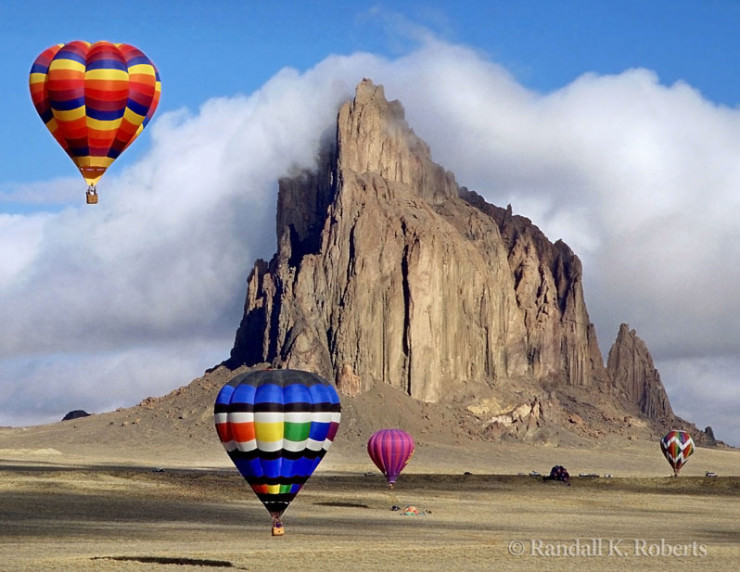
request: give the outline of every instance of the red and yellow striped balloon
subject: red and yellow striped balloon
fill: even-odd
[[[65,44],[57,44],[43,51],[33,63],[30,74],[29,85],[34,106],[51,133],[77,166],[88,185],[88,202],[98,202],[95,185],[115,159],[136,139],[153,115],[159,102],[161,86],[158,70],[142,51],[133,46],[121,43],[73,41]]]

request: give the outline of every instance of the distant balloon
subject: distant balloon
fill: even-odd
[[[391,488],[392,488],[401,472],[406,466],[413,454],[415,446],[412,436],[400,429],[384,429],[376,432],[368,439],[367,450],[370,458],[385,476]]]
[[[96,184],[110,165],[138,136],[154,114],[160,98],[161,84],[158,70],[143,52],[131,45],[119,43],[74,41],[64,44],[57,44],[43,51],[35,60],[30,71],[29,85],[34,106],[51,133],[76,165],[88,185],[87,203],[97,203]]]
[[[661,439],[660,444],[662,452],[673,469],[676,478],[680,470],[686,463],[689,457],[694,451],[694,443],[691,437],[686,431],[678,430],[671,430]]]
[[[273,517],[273,535],[283,535],[282,514],[314,471],[334,440],[340,422],[341,408],[337,392],[329,382],[317,375],[306,371],[286,369],[270,369],[248,372],[235,377],[220,390],[214,405],[214,421],[219,438],[233,462]]]

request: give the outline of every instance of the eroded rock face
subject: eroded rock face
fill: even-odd
[[[581,261],[561,239],[553,244],[528,218],[512,214],[510,205],[505,209],[486,203],[478,194],[463,188],[460,195],[490,216],[497,224],[506,248],[518,306],[526,333],[526,351],[535,379],[564,379],[567,384],[584,386],[608,384],[608,376],[605,370],[594,327],[590,322],[583,295]]]
[[[616,340],[609,352],[607,363],[607,368],[612,379],[614,386],[628,402],[638,405],[641,412],[646,416],[653,419],[672,419],[674,415],[658,371],[654,366],[652,358],[645,344],[627,324],[621,324]]]
[[[354,398],[383,384],[423,402],[462,400],[484,435],[545,441],[564,427],[581,436],[598,439],[605,432],[647,431],[645,421],[621,422],[639,411],[655,433],[677,421],[645,343],[623,324],[605,366],[584,301],[581,261],[563,241],[552,242],[528,219],[487,203],[479,194],[457,186],[454,175],[432,161],[428,146],[407,125],[400,102],[387,102],[382,88],[365,79],[357,88],[355,98],[340,107],[335,135],[325,138],[315,170],[280,179],[277,216],[278,251],[269,262],[258,259],[248,279],[244,314],[227,367],[264,363],[315,371],[335,381],[341,394]],[[491,408],[496,399],[509,405]]]
[[[336,137],[323,147],[317,171],[280,180],[278,204],[278,251],[270,262],[257,261],[248,280],[245,312],[228,365],[267,362],[319,371],[353,394],[385,382],[422,401],[438,401],[450,387],[469,382],[504,384],[523,378],[588,387],[606,380],[603,362],[583,299],[580,261],[564,242],[551,243],[529,220],[493,206],[474,193],[458,187],[453,175],[431,160],[429,148],[407,125],[400,102],[387,102],[382,87],[365,80],[358,85],[354,100],[343,105],[338,114]]]

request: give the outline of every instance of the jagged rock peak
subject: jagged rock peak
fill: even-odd
[[[402,104],[396,100],[388,102],[385,97],[383,86],[377,86],[367,78],[357,86],[354,100],[341,108],[338,119],[337,141],[341,170],[351,170],[359,174],[368,173],[375,174],[390,182],[399,183],[431,202],[439,202],[457,195],[458,189],[453,175],[432,161],[429,146],[415,134],[406,121]]]
[[[607,363],[607,369],[617,389],[628,402],[637,405],[643,414],[652,419],[660,419],[673,418],[674,415],[658,371],[654,366],[652,357],[644,341],[638,337],[635,330],[629,328],[628,324],[622,323],[619,328],[617,337],[609,352]]]
[[[583,297],[580,260],[561,240],[554,245],[529,220],[485,202],[479,195],[458,187],[453,175],[432,161],[429,148],[407,124],[401,103],[386,101],[383,88],[366,79],[358,85],[354,99],[342,105],[338,113],[335,139],[326,141],[316,171],[280,179],[277,216],[278,250],[271,262],[257,261],[248,280],[245,310],[228,366],[265,362],[314,370],[335,381],[346,395],[355,395],[385,383],[423,401],[437,401],[471,383],[509,393],[520,389],[519,383],[593,387],[607,377]]]

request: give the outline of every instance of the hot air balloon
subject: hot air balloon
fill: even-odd
[[[367,450],[371,459],[385,476],[392,489],[400,473],[405,467],[413,454],[415,446],[413,439],[407,432],[399,429],[383,429],[374,433],[367,442]]]
[[[273,536],[283,535],[284,529],[281,520],[283,513],[311,475],[330,447],[338,430],[341,409],[338,394],[330,383],[314,373],[289,369],[266,369],[240,374],[223,386],[216,399],[214,407],[214,421],[219,438],[233,462],[273,517]]]
[[[680,470],[686,463],[689,457],[694,451],[694,443],[691,437],[686,431],[678,430],[671,430],[660,441],[661,450],[674,471],[674,477],[677,477]]]
[[[88,185],[86,196],[88,204],[97,203],[96,184],[110,165],[137,137],[150,120],[159,102],[161,87],[159,72],[143,52],[133,46],[121,43],[73,41],[52,46],[38,56],[31,67],[29,83],[33,104],[50,132],[76,165]]]

